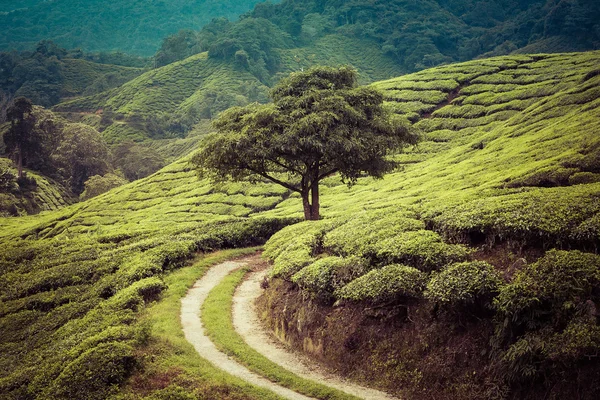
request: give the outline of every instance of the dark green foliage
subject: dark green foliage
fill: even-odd
[[[63,130],[63,138],[59,145],[53,153],[53,160],[56,164],[60,173],[67,182],[73,193],[77,195],[81,194],[84,190],[84,183],[91,177],[95,175],[103,175],[109,171],[108,157],[109,151],[96,130],[84,124],[70,124]]]
[[[295,73],[284,79],[272,90],[273,104],[265,105],[254,104],[244,108],[234,107],[221,114],[214,124],[219,133],[208,138],[200,152],[195,155],[193,161],[201,175],[211,177],[214,181],[252,179],[267,179],[301,195],[306,220],[319,220],[319,181],[338,172],[343,180],[351,186],[362,173],[379,178],[396,167],[396,163],[385,156],[391,152],[416,141],[417,137],[397,120],[392,118],[382,107],[382,95],[376,91],[366,88],[357,88],[356,72],[349,68],[314,67],[306,72]]]
[[[111,173],[108,173],[103,176],[99,175],[95,175],[86,180],[84,184],[84,190],[81,194],[81,199],[84,200],[97,196],[110,190],[117,187],[129,182],[125,178]]]
[[[258,18],[245,18],[234,24],[228,24],[226,28],[208,48],[208,53],[211,58],[223,59],[249,71],[263,83],[269,83],[279,66],[279,56],[275,49],[284,49],[291,46],[291,39],[275,25],[266,19]]]
[[[197,29],[217,17],[236,18],[256,4],[257,0],[216,1],[176,0],[165,2],[144,2],[93,0],[83,3],[71,0],[58,0],[51,3],[39,2],[28,8],[20,7],[6,14],[0,14],[0,26],[4,27],[0,37],[0,48],[9,48],[26,49],[43,39],[50,39],[67,48],[81,48],[85,51],[113,51],[117,49],[128,53],[149,56],[154,53],[165,36],[173,34],[182,29]]]
[[[219,49],[233,60],[237,51],[243,51],[246,55],[250,54],[248,43],[242,44],[236,32],[244,32],[249,38],[258,38],[267,25],[273,24],[290,36],[295,45],[312,45],[323,37],[339,34],[352,38],[365,39],[388,57],[393,57],[405,70],[412,71],[452,62],[468,60],[484,53],[489,56],[507,54],[526,46],[541,52],[558,51],[577,51],[596,48],[600,45],[600,35],[597,22],[600,8],[593,0],[581,0],[570,2],[554,0],[536,0],[525,2],[514,0],[491,0],[483,2],[474,0],[446,1],[423,0],[415,3],[400,0],[367,2],[361,0],[348,3],[337,0],[318,1],[314,0],[300,2],[288,0],[277,4],[258,5],[238,22],[230,25],[220,21],[208,25],[199,33],[196,45],[188,45],[188,50],[194,47],[201,48],[211,42],[219,42]],[[270,53],[272,38],[260,40],[262,49]],[[254,55],[249,60],[257,60]],[[269,57],[263,59],[268,64]]]
[[[503,288],[495,302],[498,311],[506,320],[504,331],[509,336],[517,334],[523,330],[537,330],[547,325],[558,329],[575,316],[587,300],[597,301],[597,291],[600,286],[600,257],[596,255],[574,251],[560,251],[552,250],[536,263],[525,268],[517,274],[511,283]]]
[[[23,165],[26,164],[28,156],[34,155],[41,144],[41,140],[34,133],[31,115],[33,107],[31,101],[23,97],[18,97],[6,111],[6,117],[10,124],[10,128],[3,134],[3,139],[7,153],[14,158],[18,169],[18,177],[21,178],[23,174]]]
[[[412,267],[399,264],[392,264],[381,268],[373,270],[358,278],[334,292],[335,297],[339,299],[358,301],[382,302],[406,298],[417,298],[421,297],[426,284],[427,276],[426,274]]]
[[[196,32],[189,30],[180,30],[177,34],[166,37],[163,41],[160,48],[155,56],[155,66],[158,67],[164,66],[176,61],[184,59],[192,55],[197,54],[205,50],[198,41]]]
[[[0,89],[11,95],[27,97],[35,104],[47,107],[57,104],[62,98],[85,94],[94,94],[120,85],[140,74],[142,70],[138,68],[131,68],[104,64],[100,62],[116,61],[123,61],[116,56],[98,54],[94,55],[86,54],[76,50],[68,51],[49,41],[45,40],[37,44],[36,51],[15,52],[0,52]]]
[[[498,272],[488,263],[479,261],[451,264],[432,276],[427,285],[425,297],[445,309],[460,313],[466,310],[476,311],[490,307],[492,299],[498,292],[503,282]]]
[[[115,168],[119,168],[123,173],[127,179],[131,181],[143,178],[157,171],[165,165],[164,161],[157,151],[151,148],[129,141],[124,141],[113,148],[111,152],[113,159],[113,164]]]
[[[555,379],[570,369],[586,365],[586,358],[600,350],[600,330],[598,326],[596,305],[600,299],[598,295],[600,288],[600,256],[574,251],[558,251],[552,250],[537,262],[520,271],[511,283],[501,289],[499,296],[495,300],[499,321],[495,340],[500,349],[501,362],[499,366],[505,379],[512,383],[521,383],[534,378]]]

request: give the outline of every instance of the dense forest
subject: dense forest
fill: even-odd
[[[600,5],[593,0],[492,0],[486,1],[460,0],[437,1],[433,0],[355,1],[321,0],[298,1],[288,0],[279,4],[261,3],[235,23],[219,20],[213,21],[197,33],[181,32],[164,41],[156,57],[169,62],[186,57],[196,52],[208,50],[211,57],[222,58],[244,65],[263,81],[277,70],[279,59],[276,49],[307,46],[324,36],[336,33],[344,36],[372,40],[383,52],[391,57],[407,71],[413,71],[445,63],[467,60],[483,55],[502,55],[524,48],[534,52],[572,51],[598,48],[600,44]]]
[[[207,0],[137,1],[121,0],[114,1],[100,0],[91,0],[84,2],[70,0],[32,1],[4,2],[8,4],[0,4],[0,49],[29,49],[41,40],[52,40],[67,48],[81,48],[87,51],[124,51],[132,54],[149,56],[154,52],[164,37],[181,29],[198,29],[215,17],[226,17],[234,19],[240,14],[249,10],[259,0],[229,0],[225,1]]]
[[[58,103],[64,98],[97,93],[119,86],[143,72],[143,68],[151,64],[150,60],[140,57],[127,55],[123,53],[85,53],[78,49],[69,51],[60,47],[51,41],[44,40],[38,43],[33,51],[11,52],[0,52],[0,89],[6,96],[11,98],[21,96],[27,97],[36,104],[48,107]]]

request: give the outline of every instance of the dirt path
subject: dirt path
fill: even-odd
[[[233,323],[236,330],[244,339],[247,344],[275,363],[292,372],[304,378],[318,382],[364,399],[375,400],[396,400],[398,399],[383,392],[361,386],[347,381],[338,376],[325,371],[305,356],[286,349],[282,343],[273,338],[264,328],[258,318],[254,304],[256,299],[261,293],[260,283],[268,271],[263,270],[256,272],[252,272],[244,282],[236,290],[233,301]]]
[[[212,268],[199,280],[193,286],[182,300],[181,321],[185,337],[194,347],[199,354],[219,368],[250,383],[270,390],[285,398],[292,400],[305,400],[310,398],[280,386],[252,372],[217,349],[206,335],[200,319],[201,306],[212,289],[224,278],[234,270],[244,265],[244,262],[229,261],[218,265]]]

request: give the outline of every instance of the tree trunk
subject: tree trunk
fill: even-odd
[[[311,216],[312,212],[311,207],[309,200],[309,195],[308,190],[306,191],[302,191],[301,195],[303,203],[304,216],[305,220],[312,220]]]
[[[311,208],[311,220],[319,220],[320,216],[319,190],[319,183],[316,179],[312,184],[311,191],[311,197],[312,201]]]
[[[23,174],[23,161],[22,152],[19,146],[18,150],[17,163],[18,174],[18,178],[22,178]]]

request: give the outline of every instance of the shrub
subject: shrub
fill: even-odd
[[[302,288],[323,297],[327,297],[331,296],[335,289],[342,287],[354,279],[364,274],[367,269],[367,264],[364,260],[357,257],[344,258],[335,256],[331,256],[320,259],[305,267],[292,276],[291,280]]]
[[[502,283],[501,278],[493,266],[485,262],[477,261],[452,264],[433,276],[427,285],[425,296],[427,299],[445,308],[461,311],[462,309],[473,306],[478,307],[489,307],[491,304],[492,297],[496,295]]]
[[[596,173],[588,172],[577,172],[570,176],[568,180],[569,184],[572,185],[582,184],[595,183],[600,182],[600,174]]]
[[[524,382],[536,377],[545,377],[550,380],[562,376],[569,370],[589,361],[589,355],[600,352],[600,329],[597,322],[596,305],[600,299],[600,256],[576,251],[562,251],[552,250],[537,262],[519,271],[511,283],[501,288],[499,295],[493,302],[498,313],[496,331],[494,342],[499,349],[499,364],[501,376],[509,382]]]
[[[134,365],[134,350],[130,345],[118,342],[102,343],[102,344],[85,352],[65,367],[60,374],[48,388],[49,397],[57,399],[71,399],[75,398],[93,400],[106,398],[117,389],[117,385],[123,382],[132,372]]]
[[[316,240],[318,237],[320,240],[323,235],[341,223],[341,220],[321,220],[319,221],[305,221],[292,225],[286,227],[275,233],[265,245],[263,256],[264,257],[272,261],[279,257],[295,239],[303,235],[310,235]]]
[[[342,288],[335,291],[334,294],[336,298],[357,301],[365,301],[380,302],[402,298],[415,298],[420,297],[426,283],[426,274],[412,267],[398,264],[392,264],[379,269],[374,270],[354,280]]]
[[[470,251],[467,247],[460,245],[448,244],[442,241],[440,235],[432,231],[426,230],[418,230],[420,231],[406,232],[383,241],[376,246],[377,255],[377,259],[384,263],[401,263],[408,264],[422,271],[430,271],[439,269],[448,263],[463,261],[468,257]]]
[[[99,195],[108,191],[116,187],[118,187],[128,182],[126,179],[111,173],[107,173],[105,176],[95,175],[88,179],[84,184],[85,188],[83,192],[80,196],[81,200],[86,200]]]
[[[519,271],[512,282],[501,289],[499,295],[494,301],[495,307],[504,320],[503,326],[512,334],[518,333],[524,329],[531,330],[539,329],[545,326],[556,327],[564,326],[587,300],[596,301],[600,300],[600,256],[578,251],[565,251],[551,250],[537,262]]]
[[[381,241],[407,231],[412,231],[424,228],[424,223],[410,217],[411,214],[404,212],[394,212],[388,209],[363,212],[354,217],[344,224],[334,229],[326,234],[323,241],[324,248],[337,255],[345,256],[350,255],[355,255],[369,257],[373,255],[375,246]]]
[[[297,272],[314,261],[314,258],[320,251],[323,234],[341,222],[337,220],[322,220],[320,221],[305,221],[285,228],[278,232],[267,242],[263,256],[264,257],[274,262],[272,273],[272,277],[281,277],[289,280]]]

